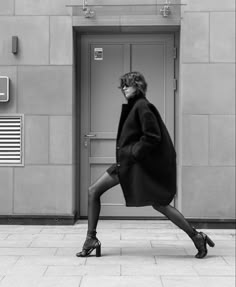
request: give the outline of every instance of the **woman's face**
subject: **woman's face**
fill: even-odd
[[[136,89],[135,87],[131,86],[124,86],[122,89],[126,99],[127,99],[127,100],[131,98],[135,95]]]

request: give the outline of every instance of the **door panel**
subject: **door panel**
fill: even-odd
[[[123,45],[119,44],[114,45],[110,44],[92,44],[91,47],[91,84],[92,82],[91,89],[90,97],[91,103],[91,132],[114,132],[117,127],[117,119],[119,115],[119,108],[122,102],[117,88],[118,86],[118,82],[117,80],[123,72]],[[103,60],[94,60],[94,48],[99,48],[103,49]],[[118,107],[116,108],[109,108],[111,107]]]
[[[81,168],[80,177],[80,216],[87,216],[87,194],[89,185],[95,181],[112,163],[115,163],[115,143],[121,107],[125,100],[121,92],[118,88],[120,76],[127,72],[136,70],[142,72],[147,80],[148,84],[148,89],[147,98],[156,105],[166,123],[173,137],[174,116],[173,107],[174,98],[173,83],[173,74],[174,70],[173,57],[170,57],[170,52],[173,47],[173,37],[168,35],[87,35],[82,37],[81,70],[81,119],[80,136],[81,140],[80,147]],[[126,207],[122,191],[119,185],[105,193],[101,198],[101,216],[161,216],[157,212],[150,207],[140,207],[136,208]],[[96,50],[100,51],[99,59],[96,58]]]

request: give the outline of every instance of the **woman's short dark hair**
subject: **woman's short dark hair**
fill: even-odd
[[[123,89],[124,86],[130,86],[135,87],[138,93],[144,96],[145,96],[147,88],[147,84],[145,79],[143,75],[139,72],[131,72],[124,74],[120,79],[120,84],[119,88],[122,89]]]

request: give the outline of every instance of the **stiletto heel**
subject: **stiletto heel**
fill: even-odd
[[[195,234],[192,238],[192,239],[194,243],[196,248],[197,248],[198,252],[195,256],[195,257],[199,259],[204,258],[207,254],[208,252],[207,247],[207,243],[210,247],[214,247],[215,245],[215,244],[206,234],[202,232],[198,232],[194,229],[195,230]]]
[[[99,244],[96,248],[96,257],[101,257],[101,244]]]

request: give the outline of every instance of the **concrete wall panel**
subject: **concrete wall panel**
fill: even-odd
[[[25,17],[1,17],[0,20],[0,65],[23,65],[27,64],[34,65],[41,65],[49,63],[49,18],[44,16],[36,17]],[[19,51],[17,55],[11,53],[12,40],[12,36],[18,36],[19,42]]]
[[[49,214],[72,215],[72,166],[27,166],[24,168],[15,169],[15,185],[14,208],[14,213],[19,214]]]
[[[13,168],[1,167],[0,168],[0,186],[1,184],[0,191],[0,215],[8,214],[12,214],[13,206]]]
[[[9,85],[9,95],[10,99],[9,102],[0,102],[0,114],[7,114],[16,113],[17,103],[17,68],[14,66],[0,66],[0,76],[8,76],[10,80]]]
[[[182,197],[184,198],[182,207],[184,215],[188,217],[207,218],[222,218],[233,219],[235,215],[235,167],[183,167],[182,171],[183,191]]]
[[[19,112],[27,114],[44,114],[56,115],[54,114],[71,115],[72,113],[72,67],[66,66],[42,66],[38,67],[20,67],[18,76],[19,84],[18,90],[19,100],[18,108]]]
[[[218,12],[216,13],[211,13],[210,16],[210,58],[211,62],[235,62],[235,13],[231,12]]]
[[[69,2],[68,0],[15,0],[15,5],[16,15],[67,15],[68,13],[66,6]]]
[[[184,3],[186,3],[185,8],[184,6],[185,11],[229,11],[234,11],[235,9],[235,1],[233,0],[223,0],[225,1],[219,0],[185,0]]]
[[[73,47],[72,32],[72,21],[71,17],[62,16],[56,17],[58,16],[53,16],[51,17],[50,18],[50,64],[65,65],[72,65],[73,57],[73,52],[72,45]]]
[[[49,131],[48,127],[49,125],[49,121],[47,116],[25,116],[25,164],[48,164],[49,152]]]
[[[210,119],[210,165],[220,165],[222,166],[227,165],[235,165],[235,116],[227,116],[221,115],[223,116],[211,116]]]
[[[72,117],[70,116],[56,116],[54,117],[50,117],[50,163],[53,164],[72,164]]]
[[[182,80],[184,78],[183,87],[183,112],[189,114],[234,114],[235,112],[235,65],[233,64],[188,64],[183,66]]]
[[[183,44],[183,52],[182,56],[183,58],[183,62],[209,62],[209,13],[187,13],[182,21],[181,31]]]
[[[13,15],[14,13],[14,0],[0,0],[0,15]]]
[[[183,152],[183,165],[208,165],[208,148],[209,150],[208,141],[208,116],[202,115],[196,116],[184,116],[183,119],[183,148],[182,146]]]

